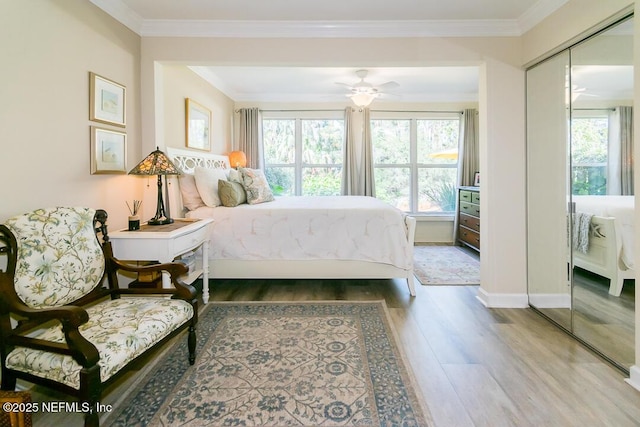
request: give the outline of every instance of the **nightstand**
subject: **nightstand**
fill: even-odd
[[[182,279],[187,283],[191,284],[202,275],[203,281],[203,302],[208,304],[209,296],[208,282],[209,276],[209,263],[208,259],[210,232],[213,219],[202,219],[194,221],[177,219],[171,224],[152,226],[144,223],[139,230],[133,231],[124,230],[108,233],[112,245],[114,256],[120,260],[135,261],[157,261],[161,263],[171,262],[180,256],[202,247],[202,259],[200,265],[191,271]],[[163,274],[163,287],[167,288],[171,287],[170,279],[167,274]]]

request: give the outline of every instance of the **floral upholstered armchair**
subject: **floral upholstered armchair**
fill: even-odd
[[[40,210],[10,218],[0,228],[0,256],[6,256],[6,269],[0,272],[0,350],[3,390],[14,390],[18,378],[53,387],[77,397],[90,410],[86,413],[85,426],[99,425],[99,415],[95,409],[105,387],[114,381],[127,365],[150,350],[161,345],[171,337],[188,328],[189,363],[195,362],[195,331],[197,319],[196,290],[179,279],[188,270],[183,264],[171,263],[141,267],[125,264],[113,257],[106,226],[107,213],[102,210],[60,207]],[[175,289],[131,289],[118,287],[117,270],[134,272],[169,271]],[[102,244],[98,238],[98,234],[102,235]]]

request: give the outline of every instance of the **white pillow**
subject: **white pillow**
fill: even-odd
[[[196,167],[194,171],[196,186],[203,201],[207,206],[212,207],[220,206],[222,204],[218,194],[218,179],[226,180],[226,171],[223,169],[209,169],[201,167]]]
[[[189,210],[194,210],[200,207],[205,205],[197,189],[194,175],[184,174],[179,176],[179,186],[181,193],[183,206]]]

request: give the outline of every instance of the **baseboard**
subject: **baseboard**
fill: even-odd
[[[529,301],[531,305],[537,308],[571,308],[571,294],[529,294]]]
[[[637,390],[640,391],[640,367],[639,365],[635,365],[630,368],[630,378],[624,380],[627,382],[627,383]]]
[[[477,298],[486,308],[525,308],[529,307],[528,298],[527,294],[505,294],[489,293],[479,287]]]

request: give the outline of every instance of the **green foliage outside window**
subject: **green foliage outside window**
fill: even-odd
[[[608,150],[608,117],[587,117],[585,118],[573,118],[571,124],[572,136],[571,140],[572,186],[572,195],[607,195],[607,172]]]

